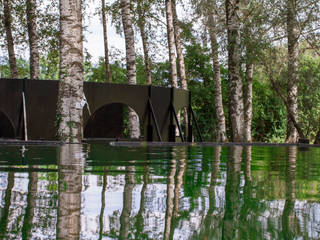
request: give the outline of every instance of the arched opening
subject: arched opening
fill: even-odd
[[[7,115],[0,111],[0,138],[13,138],[15,137],[15,133],[14,128],[10,120],[7,116]]]
[[[130,139],[129,114],[129,108],[127,105],[120,103],[111,103],[113,104],[108,104],[100,108],[92,114],[88,121],[84,129],[84,138],[105,138]],[[139,126],[141,130],[141,122],[140,122]],[[137,118],[139,119],[138,115],[136,114]]]

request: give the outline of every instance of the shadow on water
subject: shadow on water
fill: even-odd
[[[0,239],[33,239],[37,238],[54,239],[235,239],[292,239],[296,238],[313,239],[320,239],[320,219],[316,217],[320,214],[319,180],[320,174],[320,150],[315,148],[304,151],[292,146],[279,148],[273,147],[233,146],[199,147],[192,146],[150,147],[111,147],[104,145],[78,145],[75,144],[51,147],[38,147],[28,146],[22,153],[19,147],[0,147]]]

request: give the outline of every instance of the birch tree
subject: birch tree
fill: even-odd
[[[142,0],[138,0],[137,4],[138,22],[137,20],[139,30],[140,32],[142,43],[144,56],[144,60],[146,77],[146,84],[150,85],[152,84],[151,73],[150,62],[148,44],[148,38],[146,32],[146,20],[144,14],[145,9],[144,8],[144,1]]]
[[[39,60],[38,37],[37,31],[36,14],[36,0],[27,0],[26,4],[27,14],[27,23],[29,39],[30,62],[30,78],[33,79],[39,79],[40,75]]]
[[[209,32],[211,47],[211,54],[212,58],[214,75],[213,74],[214,84],[214,101],[216,112],[218,122],[217,127],[217,135],[216,142],[223,142],[227,141],[226,132],[225,116],[223,107],[222,96],[221,75],[220,71],[220,67],[218,45],[216,31],[216,27],[217,23],[215,19],[213,8],[212,4],[208,0],[206,5],[207,11],[207,24]]]
[[[173,22],[172,4],[172,0],[165,0],[167,28],[167,33],[168,43],[169,53],[170,73],[171,86],[175,88],[179,87],[178,86],[177,81],[177,69],[176,62],[175,43],[174,29]]]
[[[236,142],[243,142],[243,123],[244,125],[243,106],[242,79],[240,73],[240,33],[239,10],[239,0],[226,0],[226,13],[227,21],[228,43],[228,64],[229,94],[229,112],[231,135],[231,141]]]
[[[104,46],[105,64],[106,78],[106,82],[109,83],[110,83],[111,76],[111,72],[109,60],[109,50],[108,45],[107,28],[106,15],[105,4],[105,0],[101,0],[102,2],[101,11],[103,28]]]
[[[183,53],[181,40],[180,33],[180,28],[178,24],[178,18],[176,8],[176,0],[171,0],[172,10],[172,17],[173,21],[174,35],[176,50],[178,61],[178,70],[180,78],[181,86],[182,89],[187,90],[187,81],[185,67],[184,58]]]
[[[6,35],[7,47],[8,49],[9,61],[11,76],[13,78],[18,78],[18,74],[17,67],[15,52],[14,47],[14,42],[12,34],[12,28],[11,26],[12,22],[10,5],[10,1],[8,0],[3,0],[4,14],[4,24]]]
[[[296,12],[296,0],[287,0],[287,28],[288,50],[288,70],[287,93],[287,100],[289,107],[288,111],[290,111],[295,119],[296,122],[298,122],[298,86],[297,88],[298,80],[298,59],[299,55],[298,42],[299,33],[298,28]],[[290,143],[294,143],[298,141],[298,132],[290,118],[288,116],[287,121],[287,131],[286,142]]]
[[[83,111],[81,102],[83,101],[83,48],[82,25],[82,0],[60,0],[60,76],[59,91],[57,111],[57,116],[58,134],[63,141],[72,142],[81,142],[83,134],[83,121],[82,117]]]
[[[134,33],[132,25],[130,5],[130,0],[121,0],[120,2],[121,6],[121,10],[122,20],[125,38],[126,54],[127,80],[129,84],[136,84],[136,63],[135,52]],[[140,134],[139,121],[138,115],[136,114],[134,110],[129,107],[129,120],[130,138],[139,138]]]

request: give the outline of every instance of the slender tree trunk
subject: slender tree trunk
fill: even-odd
[[[240,23],[238,18],[239,14],[239,0],[226,0],[226,13],[227,19],[228,41],[228,51],[229,91],[229,114],[231,134],[231,141],[236,142],[243,142],[243,125],[244,121],[243,110],[243,104],[242,81],[240,71]]]
[[[38,40],[37,28],[36,19],[36,0],[27,0],[27,21],[29,40],[30,60],[30,78],[33,79],[39,79],[40,77],[39,57]]]
[[[174,33],[175,43],[178,61],[178,70],[180,77],[181,88],[185,90],[189,89],[188,88],[185,68],[185,65],[183,53],[181,40],[180,33],[180,28],[178,24],[178,18],[176,8],[176,0],[171,0],[172,2],[172,9],[173,21]],[[184,115],[185,133],[188,133],[188,116],[187,109],[185,106],[184,111]],[[178,113],[178,119],[180,123],[180,113]]]
[[[106,83],[110,83],[111,79],[111,73],[109,59],[109,51],[108,46],[107,29],[106,16],[105,5],[105,0],[102,0],[102,12],[101,10],[102,17],[103,31],[104,41],[105,61],[106,79]]]
[[[142,0],[138,1],[138,5],[137,9],[138,15],[138,26],[139,28],[142,41],[144,56],[145,69],[146,77],[146,81],[147,85],[151,85],[152,83],[151,75],[150,62],[148,44],[148,40],[147,36],[145,32],[145,17],[144,17],[141,4],[142,4]]]
[[[252,62],[250,62],[246,64],[246,82],[244,88],[244,141],[249,142],[253,141],[252,140],[251,132],[252,118],[253,115],[252,110],[252,97],[253,99],[252,92],[253,72],[254,67]]]
[[[125,38],[126,52],[126,58],[127,76],[127,80],[129,84],[136,84],[136,61],[135,54],[134,33],[131,19],[130,0],[121,0],[121,10],[122,20]],[[139,138],[140,134],[139,121],[138,115],[134,111],[134,110],[129,107],[129,118],[130,138]]]
[[[59,135],[62,140],[69,142],[81,142],[83,134],[82,115],[83,107],[81,103],[83,99],[83,60],[82,15],[82,11],[81,0],[60,0],[60,77],[58,103],[58,114],[57,119]]]
[[[167,0],[165,1],[166,7],[166,11],[167,29],[167,33],[168,43],[169,53],[170,73],[171,86],[176,88],[178,87],[177,80],[177,70],[176,63],[175,44],[174,30],[173,23],[172,4],[172,0]]]
[[[4,10],[4,23],[6,34],[7,45],[8,49],[9,61],[11,76],[13,78],[18,78],[18,74],[16,60],[14,48],[14,43],[12,33],[11,23],[12,21],[11,17],[10,2],[9,0],[3,0]]]
[[[180,34],[180,28],[178,24],[178,18],[176,10],[176,0],[171,0],[172,2],[172,11],[173,21],[174,33],[175,43],[178,61],[178,67],[180,78],[181,84],[181,88],[185,90],[187,90],[187,81],[185,69],[185,64],[184,59]]]
[[[287,100],[290,110],[289,110],[294,116],[296,122],[298,122],[298,104],[297,100],[298,96],[298,86],[297,88],[298,80],[298,57],[299,53],[298,46],[298,25],[296,19],[296,0],[287,0],[287,25],[288,47],[288,71],[287,94]],[[287,120],[287,133],[286,142],[290,143],[294,143],[298,141],[298,133],[288,115]]]
[[[225,116],[223,107],[222,94],[221,80],[220,67],[219,59],[218,46],[216,35],[216,30],[215,28],[216,24],[213,15],[213,11],[209,11],[208,16],[208,21],[207,23],[209,31],[211,46],[212,57],[213,63],[214,77],[213,75],[214,81],[214,101],[216,112],[218,122],[217,129],[217,136],[216,141],[219,142],[226,142],[227,140],[226,133],[226,129]]]

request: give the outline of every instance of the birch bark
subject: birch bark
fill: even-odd
[[[229,84],[229,114],[231,133],[231,141],[236,142],[243,142],[243,123],[244,125],[243,106],[242,79],[240,73],[240,33],[239,10],[239,0],[226,0],[227,31],[228,33],[228,72]]]
[[[252,120],[253,113],[252,112],[252,92],[253,72],[253,67],[254,69],[253,63],[251,61],[246,64],[246,82],[244,88],[244,141],[249,142],[253,141],[252,140],[251,132]]]
[[[125,38],[126,52],[126,58],[127,76],[127,80],[129,84],[136,84],[136,64],[135,51],[134,34],[132,25],[130,5],[130,0],[121,0],[121,10],[122,20]],[[138,116],[133,109],[129,107],[129,118],[130,138],[139,138],[140,135],[139,120]]]
[[[150,62],[148,44],[148,39],[145,31],[146,25],[145,19],[142,8],[142,1],[140,0],[138,2],[137,10],[138,16],[138,26],[139,28],[142,41],[144,56],[145,69],[146,77],[146,83],[147,85],[151,85],[152,83],[151,75]]]
[[[108,45],[107,28],[106,17],[105,4],[105,0],[102,0],[102,7],[101,11],[102,17],[103,29],[104,45],[105,63],[106,79],[106,83],[110,83],[111,79],[111,73],[109,59],[109,50]]]
[[[185,64],[184,59],[180,34],[180,28],[178,24],[178,18],[176,10],[176,2],[175,0],[171,0],[172,4],[172,14],[173,18],[174,36],[176,49],[178,61],[178,69],[180,77],[181,87],[182,89],[187,90],[187,81],[185,69]]]
[[[287,0],[287,25],[288,47],[288,71],[287,94],[287,100],[290,110],[294,117],[296,122],[298,122],[298,104],[297,100],[298,96],[298,86],[297,88],[298,80],[298,57],[299,53],[298,46],[298,24],[296,18],[296,0]],[[298,141],[298,133],[291,120],[288,115],[287,120],[287,133],[286,142],[290,143],[294,143]]]
[[[214,101],[216,112],[218,122],[217,129],[217,136],[216,141],[219,142],[227,142],[226,131],[225,116],[223,107],[222,94],[221,80],[220,67],[219,59],[218,46],[216,34],[216,27],[215,29],[216,23],[213,15],[213,11],[212,10],[208,12],[208,22],[207,22],[209,33],[211,45],[211,54],[213,62],[214,77]]]
[[[26,4],[27,8],[27,23],[29,39],[30,60],[30,78],[33,79],[39,79],[40,77],[39,59],[38,38],[37,30],[36,15],[36,0],[27,0]]]
[[[11,18],[10,1],[8,0],[3,0],[4,10],[4,23],[6,34],[7,47],[8,47],[9,62],[11,75],[11,78],[18,78],[18,74],[16,60],[14,47],[14,43],[12,33],[12,29],[11,24],[12,20]]]
[[[173,23],[172,4],[172,0],[167,0],[165,1],[166,7],[166,12],[167,30],[168,46],[169,50],[169,54],[170,72],[170,76],[171,86],[175,88],[179,87],[178,86],[177,81],[177,68],[176,63],[175,44],[174,30]]]
[[[58,133],[61,139],[62,140],[68,142],[81,142],[83,134],[83,125],[82,121],[83,107],[81,103],[83,99],[83,49],[82,26],[82,11],[81,0],[60,0],[60,77],[58,103],[58,117],[57,115]]]

